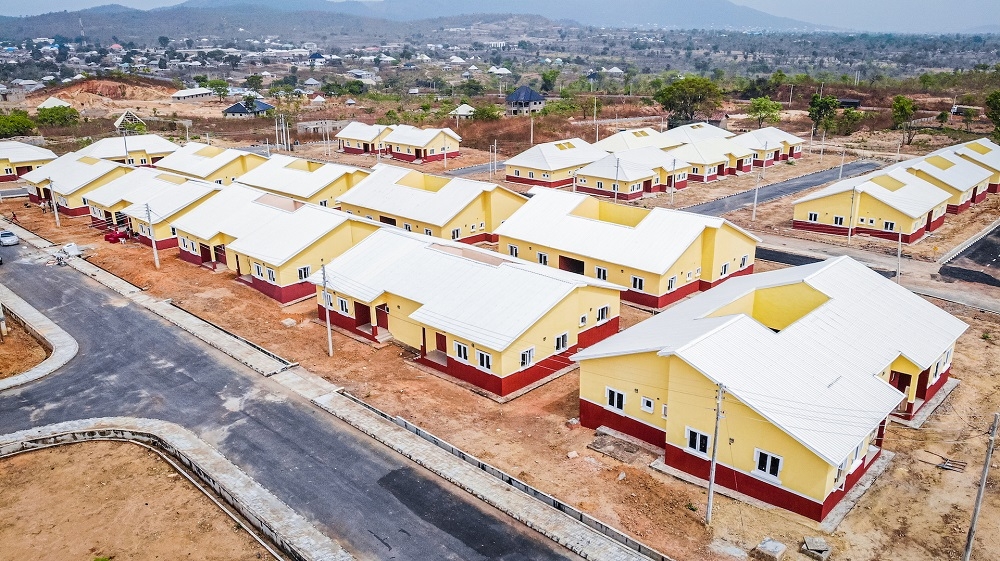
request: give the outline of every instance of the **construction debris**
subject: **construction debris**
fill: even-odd
[[[750,553],[750,558],[760,561],[779,561],[783,558],[787,548],[785,545],[767,536],[763,541],[754,548]]]
[[[832,550],[824,538],[820,537],[805,537],[804,542],[801,546],[800,551],[809,558],[821,561],[825,561],[830,557]]]
[[[943,470],[949,470],[959,472],[964,472],[967,467],[967,462],[960,461],[951,459],[937,453],[924,450],[927,453],[936,456],[942,460],[939,462],[932,462],[920,459],[919,461],[935,466]]]

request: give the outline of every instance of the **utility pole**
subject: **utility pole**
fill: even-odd
[[[323,284],[323,301],[325,308],[326,327],[328,346],[328,356],[333,357],[334,351],[330,316],[332,304],[332,295],[328,292],[325,265],[323,260],[321,258],[321,268]]]
[[[896,280],[897,284],[900,284],[901,270],[901,261],[902,239],[902,231],[898,232],[897,260],[897,271]]]
[[[850,246],[852,238],[852,233],[855,226],[854,220],[855,216],[855,201],[857,194],[857,186],[852,189],[851,209],[850,220],[848,226],[847,245]]]
[[[825,151],[825,142],[826,130],[824,129],[822,138],[821,142],[820,163],[822,163],[823,158]]]
[[[706,514],[706,525],[711,525],[714,496],[715,477],[717,464],[718,442],[720,424],[722,417],[722,405],[725,388],[724,384],[719,384],[717,395],[716,412],[714,435],[712,443],[712,452],[708,488],[708,498]]]
[[[793,100],[794,84],[790,84],[789,104],[790,107],[791,105]]]
[[[533,126],[533,115],[534,114],[530,115],[530,131],[529,142],[529,146],[533,146],[534,145]]]
[[[839,180],[843,178],[843,173],[846,157],[846,143],[843,148],[842,157],[842,159],[839,172],[838,179]]]
[[[754,191],[754,197],[751,221],[755,223],[758,198],[758,194],[761,181],[763,177],[768,155],[768,142],[765,142],[764,149],[764,153],[762,163],[762,168],[759,173],[758,173]]]
[[[971,556],[978,519],[984,495],[992,457],[994,450],[997,433],[1000,426],[1000,413],[995,413],[993,423],[990,430],[990,436],[981,478],[979,486],[965,549],[963,557],[963,561],[969,561]]]
[[[59,213],[59,206],[57,198],[54,189],[54,183],[50,179],[49,188],[49,192],[53,208],[56,226],[59,228],[61,228]]]
[[[669,207],[673,209],[674,203],[674,193],[676,190],[676,184],[677,180],[676,173],[676,168],[677,160],[675,157],[672,164],[671,181],[671,186],[669,203]]]
[[[147,202],[145,205],[146,222],[149,229],[149,236],[153,250],[155,268],[160,270],[160,262],[158,254],[157,243],[155,232],[151,217],[151,210]]]
[[[597,122],[597,97],[595,94],[594,101],[594,109],[593,116],[594,114],[595,134],[596,142],[600,141],[599,130],[599,126]]]

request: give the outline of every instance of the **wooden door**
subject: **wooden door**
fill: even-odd
[[[356,326],[362,326],[367,324],[371,324],[371,316],[370,307],[355,301],[355,310]]]
[[[447,339],[445,334],[440,333],[436,333],[436,350],[440,351],[447,354]]]
[[[388,306],[384,304],[376,307],[376,324],[379,328],[388,330],[389,324],[389,315]]]

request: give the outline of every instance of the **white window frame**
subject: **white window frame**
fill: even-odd
[[[677,276],[673,276],[668,279],[668,283],[667,290],[669,292],[675,290],[677,286]]]
[[[492,355],[481,350],[477,349],[476,352],[477,363],[479,369],[487,371],[492,371]]]
[[[520,359],[520,369],[528,368],[534,364],[535,347],[531,347],[521,352]]]
[[[649,413],[653,413],[655,404],[654,400],[651,398],[646,396],[642,396],[640,403],[640,409],[645,412]]]
[[[274,269],[269,267],[266,270],[267,278],[268,282],[272,283],[276,283],[276,273]]]
[[[518,246],[512,244],[508,244],[508,254],[513,257],[517,258],[519,253],[519,251]]]
[[[595,268],[595,278],[606,281],[607,279],[607,269],[603,267],[597,266]]]
[[[264,278],[264,268],[261,264],[257,263],[253,263],[253,276],[262,279]]]
[[[554,341],[555,345],[555,349],[556,353],[565,351],[568,347],[568,333],[563,333],[556,336]]]
[[[349,301],[341,297],[337,297],[338,305],[338,312],[343,315],[351,317],[350,310],[350,305]]]
[[[537,255],[538,263],[544,265],[548,266],[548,255],[545,253],[541,252],[537,252]]]
[[[844,226],[845,218],[846,217],[840,216],[834,216],[833,220],[833,224],[836,226]]]
[[[668,405],[665,403],[661,405],[661,414],[662,418],[666,419],[668,416]]]
[[[889,232],[896,232],[895,226],[896,226],[895,222],[891,221],[883,221],[883,230]]]
[[[534,173],[533,171],[529,171],[528,174],[528,178],[533,179],[534,177]]]
[[[596,182],[596,186],[598,189],[602,189],[604,188],[603,181],[598,181]]]
[[[433,236],[433,233],[431,229],[427,228],[424,229],[424,234],[428,236]]]
[[[461,361],[468,363],[468,345],[465,344],[458,341],[453,341],[453,347],[455,354],[455,358]]]
[[[4,175],[14,175],[14,169],[12,168],[4,168]]]
[[[461,230],[460,228],[456,228],[451,230],[451,239],[454,240],[458,240],[461,236]]]
[[[723,263],[720,272],[720,277],[724,277],[728,275],[729,273],[729,263],[727,262]]]
[[[634,274],[631,278],[631,285],[632,289],[640,292],[644,292],[644,280],[642,277],[634,276]]]
[[[601,323],[610,320],[610,306],[606,305],[601,307],[597,311],[597,323]]]
[[[819,217],[818,213],[814,212],[809,212],[807,216],[807,221],[812,222],[818,222]]]
[[[580,316],[579,325],[580,327],[584,327],[587,323],[588,319],[588,314],[583,314]]]
[[[751,473],[754,476],[780,484],[780,475],[783,468],[783,457],[777,455],[767,451],[755,447],[754,454],[754,467]],[[760,462],[762,456],[767,456],[767,470],[762,472],[759,468]],[[770,474],[773,461],[777,460],[777,474]]]
[[[605,408],[620,412],[624,412],[627,397],[625,393],[610,387],[606,387],[605,392]],[[621,397],[615,401],[614,397]]]
[[[299,267],[297,271],[299,280],[304,282],[311,274],[311,268],[310,264],[305,266]]]
[[[696,455],[700,457],[707,458],[712,446],[712,436],[692,428],[685,426],[685,438],[684,449],[689,453]],[[690,444],[692,434],[696,435],[700,439],[696,442],[700,445],[692,449]],[[705,447],[704,451],[700,450],[701,438],[699,437],[704,437]]]
[[[404,223],[403,228],[404,230],[408,232],[412,232],[412,228],[411,224],[407,223]]]
[[[740,264],[740,268],[741,270],[745,268],[749,265],[749,256],[750,255],[746,254],[741,257]]]

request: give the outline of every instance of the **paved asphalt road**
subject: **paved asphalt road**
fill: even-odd
[[[451,170],[444,172],[448,175],[457,176],[461,177],[476,174],[489,172],[490,163],[483,163],[485,164],[474,165],[463,168]],[[497,169],[501,179],[503,178],[504,162],[498,162]]]
[[[360,559],[433,560],[508,560],[577,559],[573,554],[393,452],[278,385],[248,369],[72,269],[45,265],[37,251],[22,247],[0,247],[5,264],[0,267],[0,280],[78,340],[80,353],[63,368],[36,383],[0,393],[0,434],[77,418],[120,415],[164,419],[189,428]]]
[[[834,168],[814,173],[765,186],[760,188],[758,194],[758,204],[818,186],[838,179],[840,172],[839,166]],[[752,190],[748,192],[685,208],[685,211],[714,216],[718,216],[753,204],[754,194]],[[845,165],[843,174],[845,178],[869,172],[879,168],[881,164],[869,161],[856,161]]]
[[[23,188],[4,188],[0,190],[0,198],[17,197],[23,197],[27,195],[27,190]]]

